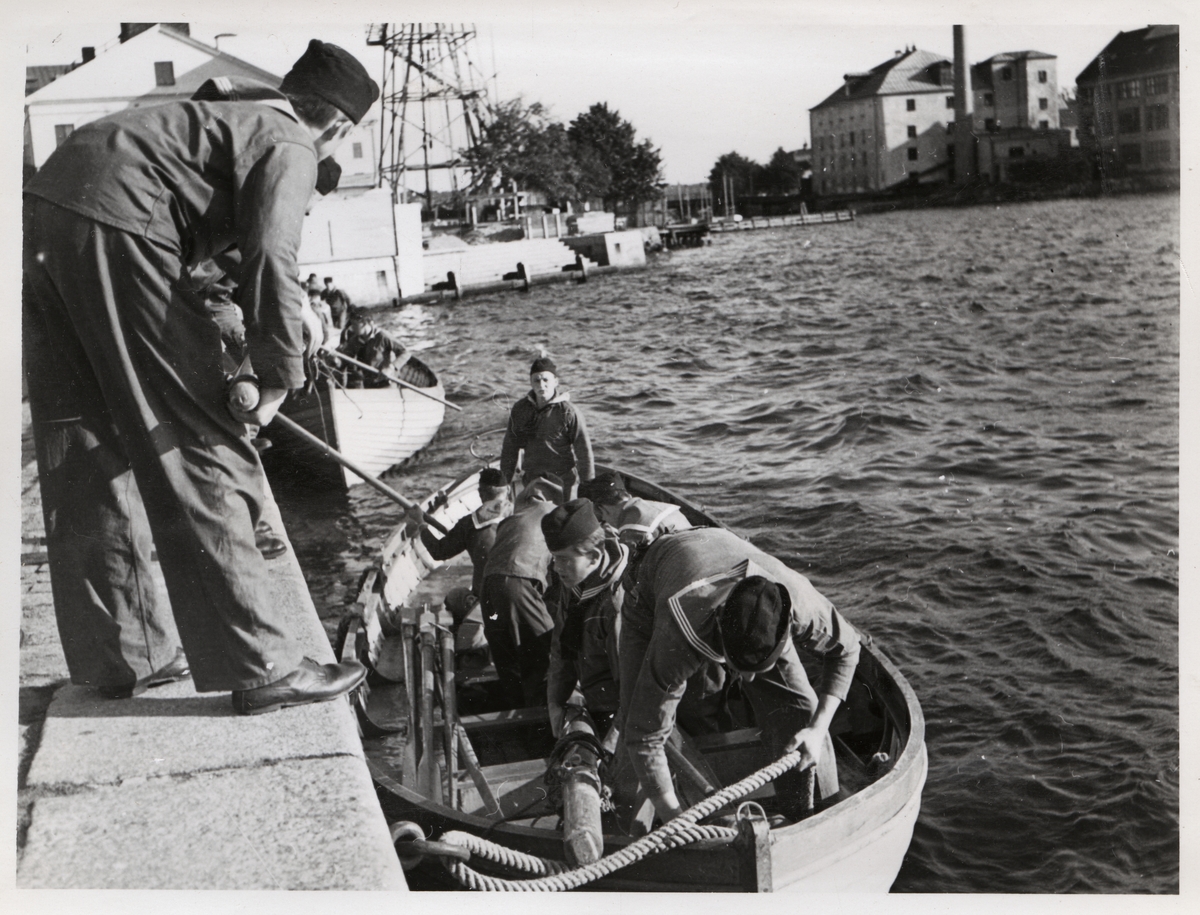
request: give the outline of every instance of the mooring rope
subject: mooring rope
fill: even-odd
[[[453,830],[442,835],[440,842],[467,848],[472,852],[500,864],[538,875],[534,879],[512,880],[481,874],[460,861],[442,860],[450,873],[471,891],[559,892],[578,888],[652,855],[707,839],[732,840],[737,831],[726,827],[698,825],[696,821],[749,794],[798,765],[801,758],[800,751],[793,751],[741,780],[714,793],[667,823],[620,850],[591,864],[572,869],[563,863],[517,852],[469,833]]]

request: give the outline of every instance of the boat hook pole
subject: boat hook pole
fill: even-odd
[[[318,350],[329,356],[343,360],[353,365],[370,371],[388,380],[397,385],[410,390],[460,412],[463,411],[461,407],[420,388],[380,369],[357,360],[339,351],[331,349],[322,345]]]
[[[308,443],[321,450],[337,462],[357,475],[374,488],[407,510],[417,505],[365,470],[310,432],[282,413],[277,413],[273,420]],[[426,512],[423,521],[443,534],[448,533],[447,528]]]

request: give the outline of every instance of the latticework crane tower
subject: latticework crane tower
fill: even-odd
[[[472,24],[417,23],[371,24],[366,43],[384,48],[380,158],[380,186],[390,185],[397,202],[407,202],[413,194],[421,196],[431,208],[435,193],[463,191],[470,183],[461,151],[475,147],[489,112],[485,77],[474,61],[476,30]]]

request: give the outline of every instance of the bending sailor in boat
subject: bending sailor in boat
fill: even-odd
[[[500,522],[484,568],[481,594],[485,633],[502,690],[509,705],[513,707],[540,706],[545,700],[545,684],[553,622],[544,600],[551,560],[541,529],[541,519],[562,502],[562,486],[557,479],[547,475],[531,480],[517,498],[512,515]]]
[[[631,551],[619,541],[615,529],[600,523],[589,500],[580,498],[559,507],[541,519],[542,532],[553,559],[553,575],[546,601],[554,616],[547,689],[550,724],[555,737],[561,736],[565,711],[573,695],[579,696],[594,724],[593,732],[604,739],[605,748],[610,752],[616,747],[617,729],[610,729],[619,708],[618,671],[618,646],[621,607],[625,593],[622,582]]]
[[[548,357],[543,356],[533,361],[530,371],[531,391],[513,405],[502,446],[500,469],[506,480],[511,483],[520,457],[525,482],[543,473],[551,473],[563,481],[566,500],[574,499],[579,481],[592,479],[595,474],[593,453],[584,417],[569,400],[569,394],[560,390],[556,364]]]
[[[623,605],[620,643],[622,731],[638,780],[664,822],[683,812],[672,784],[664,748],[690,677],[707,662],[719,663],[739,678],[773,760],[799,747],[803,757],[801,765],[775,781],[784,815],[795,820],[803,808],[799,769],[817,764],[817,798],[831,798],[838,790],[836,763],[828,730],[836,709],[847,694],[859,656],[859,635],[846,619],[801,575],[727,530],[698,528],[661,537],[651,545],[639,569],[637,585]],[[819,697],[809,682],[796,651],[796,645],[824,659],[822,691]]]

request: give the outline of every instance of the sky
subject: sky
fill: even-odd
[[[144,17],[190,22],[192,36],[211,44],[218,33],[234,33],[219,40],[223,50],[282,75],[313,36],[338,44],[358,55],[373,75],[381,71],[382,50],[365,45],[366,23],[404,11],[406,21],[449,21],[456,12],[478,28],[472,59],[491,80],[490,95],[541,103],[564,123],[596,102],[605,102],[661,150],[665,180],[672,183],[704,181],[717,156],[732,151],[765,163],[776,148],[797,149],[809,141],[808,110],[841,85],[843,73],[870,69],[908,45],[952,57],[952,22],[966,25],[968,59],[973,63],[1003,51],[1036,50],[1058,55],[1059,86],[1067,86],[1117,32],[1184,18],[1181,6],[1170,3],[1127,5],[1056,3],[1051,13],[1043,5],[1010,0],[996,19],[996,4],[957,3],[950,14],[946,5],[848,0],[839,4],[758,0],[731,3],[690,0],[609,0],[603,3],[526,1],[489,4],[412,2],[380,9],[345,3],[288,7],[288,15],[263,19],[258,4],[252,11],[213,1],[168,17],[169,8]],[[136,4],[110,19],[82,21],[79,14],[29,26],[25,43],[27,64],[65,63],[79,59],[82,45],[102,47],[116,38],[120,19],[132,20]],[[339,11],[338,22],[328,21],[330,9]]]

